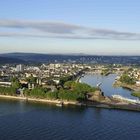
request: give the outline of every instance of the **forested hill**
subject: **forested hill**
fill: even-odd
[[[21,63],[22,64],[26,63],[24,60],[16,58],[6,57],[0,56],[0,64],[17,64]]]
[[[75,54],[70,54],[66,55],[62,54],[47,54],[29,53],[8,53],[4,54],[0,54],[0,63],[14,63],[12,62],[21,63],[30,63],[28,62],[35,63],[43,63],[64,62],[68,62],[75,63],[73,62],[80,63],[85,63],[102,64],[129,64],[140,64],[140,56],[105,56],[93,55]]]

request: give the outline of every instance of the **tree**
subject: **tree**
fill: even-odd
[[[31,76],[27,78],[27,81],[34,84],[36,83],[37,79],[35,76],[34,78],[31,74]]]
[[[73,100],[85,100],[86,98],[86,94],[90,92],[94,92],[94,91],[98,89],[93,87],[92,87],[84,83],[79,83],[72,81],[67,81],[69,82],[65,82],[64,86],[64,90],[62,87],[59,91],[58,96],[60,99]]]
[[[66,77],[61,77],[60,80],[60,85],[63,86],[64,86],[64,83],[68,81],[72,80],[72,76],[64,76]]]
[[[123,83],[130,84],[132,84],[130,85],[135,84],[135,79],[131,77],[127,74],[123,74],[120,78],[120,81]]]
[[[58,97],[58,92],[56,91],[54,92],[47,92],[46,95],[48,99],[57,99]]]
[[[12,85],[12,87],[16,89],[19,88],[20,88],[21,85],[18,79],[18,78],[15,77],[11,79]]]

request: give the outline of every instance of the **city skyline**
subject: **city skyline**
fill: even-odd
[[[84,53],[82,54],[101,55],[140,55],[140,46],[139,48],[140,40],[140,27],[139,23],[140,21],[139,14],[140,2],[137,0],[124,0],[123,2],[120,0],[114,2],[110,0],[105,1],[99,0],[73,0],[69,1],[61,0],[62,1],[52,0],[28,1],[23,1],[13,0],[11,4],[9,0],[2,0],[0,6],[0,53],[19,52],[48,53],[63,54],[77,54]]]

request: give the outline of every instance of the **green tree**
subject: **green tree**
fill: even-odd
[[[68,81],[72,80],[73,77],[71,76],[64,76],[66,77],[61,77],[60,80],[60,85],[63,86],[64,86],[64,83]]]
[[[58,92],[56,91],[54,92],[48,92],[46,93],[46,97],[49,99],[57,99],[58,97]]]
[[[32,74],[31,76],[27,78],[27,81],[31,83],[34,83],[35,84],[37,80],[37,78],[35,76],[34,78]]]
[[[19,82],[18,78],[15,77],[11,79],[12,85],[12,87],[16,89],[16,88],[20,88],[21,86],[20,82]]]
[[[123,74],[120,78],[120,81],[123,83],[130,84],[132,84],[130,85],[135,84],[135,79],[131,77],[127,74]]]

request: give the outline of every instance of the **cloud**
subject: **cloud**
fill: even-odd
[[[118,40],[140,40],[140,34],[136,33],[128,32],[122,32],[113,30],[105,29],[99,29],[81,26],[79,25],[71,24],[60,22],[41,21],[37,21],[21,20],[8,20],[0,19],[0,30],[1,28],[3,32],[0,32],[0,37],[40,37],[53,38],[72,39],[99,39]],[[9,29],[12,29],[12,31],[9,31]]]

